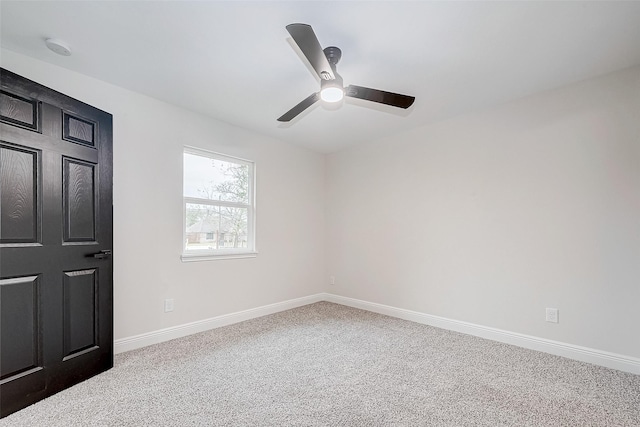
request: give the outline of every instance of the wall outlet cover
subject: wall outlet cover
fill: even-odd
[[[546,308],[546,316],[545,320],[548,322],[557,323],[559,322],[559,318],[558,320],[559,314],[558,309],[554,308]]]

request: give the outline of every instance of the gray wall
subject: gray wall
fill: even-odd
[[[471,323],[636,357],[640,356],[640,151],[640,68],[634,68],[537,95],[488,110],[431,125],[328,156],[327,167],[327,274],[337,278],[332,293]],[[545,307],[559,308],[560,324],[545,323]]]

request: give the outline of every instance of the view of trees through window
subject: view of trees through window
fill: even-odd
[[[185,150],[184,157],[185,246],[185,251],[219,251],[223,252],[242,249],[251,250],[252,246],[250,224],[252,192],[252,164],[216,155],[201,155]]]

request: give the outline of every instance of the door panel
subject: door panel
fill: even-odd
[[[64,217],[64,242],[79,242],[86,241],[91,242],[95,241],[95,220],[96,216],[95,205],[95,201],[97,193],[95,187],[95,165],[90,163],[82,162],[73,159],[63,158],[63,195]]]
[[[112,297],[112,261],[109,256],[112,245],[112,118],[109,114],[2,69],[1,73],[0,120],[0,320],[1,375],[0,380],[0,415],[4,416],[110,368],[113,364]]]
[[[98,345],[97,334],[97,308],[96,300],[98,281],[95,269],[65,272],[63,281],[64,289],[64,348],[63,352],[65,359],[85,350],[94,348]]]
[[[91,146],[95,146],[95,133],[96,123],[89,120],[74,116],[64,111],[63,116],[63,139],[69,141]]]
[[[1,212],[0,227],[0,243],[38,243],[38,212],[39,202],[38,197],[39,179],[38,175],[39,165],[39,156],[37,150],[31,150],[26,147],[14,146],[0,142],[0,189],[11,189],[11,191],[3,191],[0,195]]]
[[[39,126],[39,113],[39,104],[37,100],[29,98],[24,98],[14,94],[2,91],[0,93],[0,116],[2,120],[12,124],[34,130],[38,130]]]
[[[39,295],[39,276],[29,276],[16,278],[0,280],[0,305],[1,315],[0,324],[2,337],[5,344],[11,343],[11,347],[3,350],[0,357],[0,381],[40,366],[39,313],[40,300]]]

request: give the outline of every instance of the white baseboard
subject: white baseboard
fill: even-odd
[[[436,327],[463,333],[534,350],[540,351],[618,370],[640,375],[640,359],[632,357],[545,339],[455,320],[399,308],[326,293],[322,295],[322,300],[365,310]]]
[[[268,315],[310,304],[324,300],[324,294],[316,294],[310,296],[294,299],[237,312],[214,317],[150,332],[138,335],[115,340],[114,343],[114,353],[116,354],[159,343],[224,326]]]
[[[328,293],[320,293],[313,295],[228,314],[120,339],[114,341],[114,353],[120,353],[213,329],[322,301],[326,301],[369,311],[436,327],[548,353],[631,373],[640,375],[640,359],[632,357],[555,341],[441,317]]]

